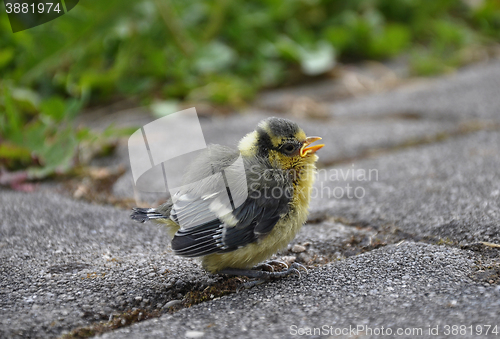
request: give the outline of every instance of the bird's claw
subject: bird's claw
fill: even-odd
[[[308,271],[307,268],[301,264],[297,263],[293,263],[286,271],[288,274],[295,273],[298,275],[299,279],[301,278],[301,274],[299,270],[300,269],[304,270],[306,273],[307,275]]]
[[[275,265],[281,265],[285,267],[287,270],[289,267],[289,266],[286,262],[279,260],[271,260],[265,263],[268,263],[266,264]]]
[[[275,270],[273,266],[273,265],[280,266],[284,266],[287,270],[289,267],[289,266],[286,262],[278,260],[272,260],[262,263],[259,264],[252,269],[261,269],[267,271],[274,272]]]
[[[291,267],[293,267],[297,269],[301,269],[305,271],[306,274],[308,274],[308,269],[303,265],[299,263],[295,262],[296,263],[293,263]]]
[[[301,276],[301,275],[299,270],[295,268],[293,268],[289,271],[291,271],[290,274],[292,273],[296,273],[298,276],[300,280]]]
[[[274,267],[270,264],[266,262],[267,263],[262,263],[254,267],[253,269],[260,269],[265,271],[274,272]]]

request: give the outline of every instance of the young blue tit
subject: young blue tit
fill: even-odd
[[[201,257],[203,266],[208,272],[232,275],[242,275],[263,280],[273,277],[284,276],[295,271],[299,265],[293,265],[283,272],[270,272],[251,269],[288,245],[294,238],[307,219],[311,191],[315,178],[317,151],[325,145],[310,145],[321,137],[308,137],[297,124],[287,119],[272,117],[260,122],[255,130],[243,137],[239,143],[238,150],[216,145],[212,145],[191,164],[184,178],[187,185],[173,196],[171,200],[156,208],[135,208],[131,218],[141,222],[149,220],[165,225],[172,237],[171,246],[176,255],[188,257]],[[246,181],[243,179],[246,199],[238,206],[228,209],[226,204],[220,202],[221,197],[228,194],[227,186],[214,192],[217,186],[211,183],[209,178],[214,174],[226,172],[237,159],[242,159]],[[188,185],[196,182],[205,184]]]

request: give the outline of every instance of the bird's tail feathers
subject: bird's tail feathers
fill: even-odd
[[[157,212],[155,208],[133,208],[133,213],[130,215],[131,219],[135,220],[139,222],[143,223],[149,220],[158,219],[163,219],[166,217],[164,215],[158,212]]]

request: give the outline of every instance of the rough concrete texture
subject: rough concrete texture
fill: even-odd
[[[500,85],[500,61],[486,65],[472,66],[462,70],[458,73],[429,82],[424,82],[409,86],[380,95],[373,95],[357,99],[351,99],[331,104],[329,108],[329,113],[335,117],[366,117],[400,115],[411,115],[417,117],[434,120],[444,120],[455,121],[471,119],[489,119],[498,121],[500,117],[498,113],[498,101],[494,98],[498,96]]]
[[[168,239],[165,230],[151,225],[144,226],[131,221],[125,211],[73,201],[50,192],[29,194],[2,191],[0,197],[0,264],[0,337],[53,337],[66,330],[100,320],[108,319],[113,313],[135,307],[146,309],[157,309],[189,287],[200,288],[214,282],[192,259],[183,259],[173,256],[167,247]]]
[[[417,331],[421,328],[428,338],[428,328],[439,326],[440,337],[445,337],[445,325],[464,324],[498,323],[498,311],[500,307],[500,288],[486,288],[469,279],[472,262],[467,251],[428,245],[411,243],[398,246],[390,246],[340,262],[329,264],[313,270],[299,279],[293,277],[209,302],[154,320],[106,334],[103,338],[157,338],[171,334],[180,337],[188,337],[194,333],[203,333],[203,338],[278,338],[298,336],[300,328],[307,334],[307,328],[327,328],[329,337],[335,337],[335,329],[366,326],[353,333],[348,333],[353,337],[378,337],[370,334],[369,329],[391,329],[394,337],[398,329]],[[317,335],[304,337],[321,337]]]
[[[308,266],[309,272],[256,286],[248,290],[229,289],[229,295],[214,295],[230,283],[240,285],[239,280],[206,274],[195,260],[175,257],[170,251],[165,230],[156,226],[136,224],[128,219],[129,211],[76,201],[56,193],[52,186],[31,194],[1,190],[0,196],[0,338],[57,337],[69,332],[90,335],[98,326],[105,327],[126,312],[142,312],[136,323],[125,322],[102,335],[107,338],[206,338],[373,337],[389,332],[394,337],[484,337],[487,325],[491,325],[488,336],[496,337],[494,330],[500,331],[500,176],[500,129],[498,123],[500,100],[500,63],[469,67],[455,75],[430,80],[423,86],[410,85],[385,93],[327,103],[331,114],[327,120],[295,119],[309,135],[322,135],[327,146],[320,151],[320,171],[313,195],[310,219],[290,246],[279,256]],[[207,143],[234,144],[264,117],[286,113],[263,110],[262,106],[245,114],[223,118],[201,119]],[[131,177],[126,173],[114,184],[113,193],[123,197],[133,197]],[[114,157],[95,163],[99,165],[128,165],[127,150],[122,146]],[[153,118],[135,111],[129,121],[146,123]],[[327,82],[315,86],[312,92],[329,93]],[[186,308],[193,295],[199,295],[198,304]],[[279,102],[272,92],[265,95],[268,102]],[[150,202],[159,197],[149,196]]]
[[[453,138],[443,142],[391,153],[374,159],[359,161],[348,166],[322,170],[317,182],[312,207],[312,213],[315,218],[327,216],[347,221],[351,224],[368,225],[375,227],[397,227],[408,233],[419,236],[433,236],[443,239],[467,243],[481,241],[500,242],[500,178],[498,168],[500,168],[500,132],[478,132],[459,138]],[[351,187],[349,196],[347,185]]]

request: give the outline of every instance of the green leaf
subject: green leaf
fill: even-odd
[[[236,59],[236,54],[232,48],[223,43],[217,41],[213,41],[207,45],[202,47],[199,52],[194,64],[195,69],[202,74],[218,72],[222,71],[229,68],[233,64]]]
[[[295,61],[300,61],[300,46],[296,42],[292,40],[287,36],[283,35],[276,41],[275,45],[276,49],[280,56],[286,60]]]
[[[15,103],[16,107],[21,111],[25,112],[26,114],[30,114],[35,115],[38,111],[39,105],[41,100],[40,99],[40,95],[35,91],[29,88],[22,87],[24,88],[16,87],[18,88],[12,88],[12,97]]]
[[[15,51],[14,48],[6,48],[4,49],[0,49],[0,69],[4,68],[6,66],[13,60],[15,55]]]
[[[56,122],[60,122],[64,119],[66,110],[66,106],[64,100],[58,97],[52,97],[45,100],[40,104],[40,110],[42,114],[53,119]]]
[[[32,168],[29,172],[32,178],[40,178],[55,173],[65,173],[72,167],[77,145],[78,143],[72,129],[69,127],[58,131],[57,136],[51,140],[45,142],[41,147],[37,149],[37,154],[43,163],[43,168]]]
[[[304,73],[308,75],[318,75],[326,72],[332,69],[335,65],[335,54],[332,45],[325,41],[321,41],[313,48],[309,49],[301,48],[300,53],[300,58],[301,68]]]
[[[18,160],[22,161],[27,162],[31,159],[31,154],[30,150],[25,147],[20,146],[3,142],[4,143],[0,143],[0,159],[5,159]]]
[[[22,116],[18,110],[11,95],[11,90],[7,84],[3,84],[2,89],[3,87],[4,101],[4,106],[5,118],[2,120],[6,121],[0,126],[3,133],[6,138],[18,141],[21,136],[22,131],[22,127],[23,121]]]
[[[166,100],[162,101],[157,101],[151,104],[150,108],[153,114],[156,118],[160,118],[176,112],[179,111],[179,107],[178,102],[177,100]]]
[[[331,26],[326,29],[324,35],[327,40],[332,44],[335,49],[340,52],[344,51],[346,47],[350,44],[352,40],[352,36],[351,32],[347,27],[341,26]]]
[[[65,106],[66,104],[65,116],[69,121],[73,121],[76,117],[83,107],[85,101],[83,97],[80,100],[76,99],[70,99],[66,101]]]
[[[381,34],[378,34],[373,37],[370,43],[369,50],[370,56],[374,58],[384,58],[391,57],[395,56],[400,53],[410,45],[411,33],[405,26],[396,24],[390,24],[385,27]]]

